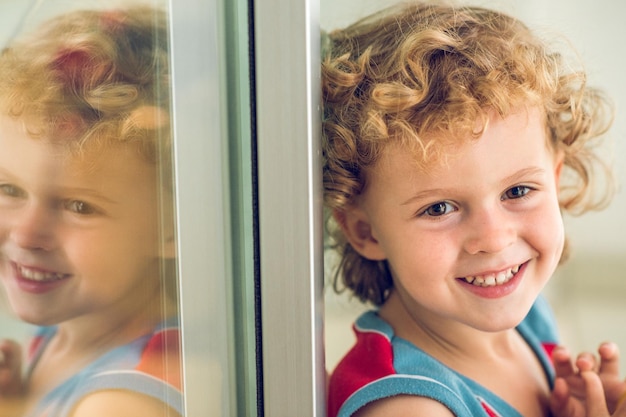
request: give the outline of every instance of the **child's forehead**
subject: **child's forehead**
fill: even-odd
[[[96,175],[106,175],[116,171],[123,171],[122,166],[127,165],[144,166],[144,169],[155,169],[154,164],[150,164],[137,148],[135,144],[120,143],[112,141],[107,143],[80,144],[41,137],[34,137],[27,135],[12,138],[9,143],[15,143],[11,146],[12,152],[23,153],[22,155],[14,155],[18,160],[31,161],[24,167],[45,166],[48,172],[62,173],[70,177],[76,177]]]
[[[509,135],[514,136],[518,129],[531,125],[538,126],[543,129],[542,134],[546,141],[546,146],[553,151],[547,132],[547,126],[545,112],[537,106],[521,106],[506,115],[501,115],[490,109],[485,110],[484,114],[476,120],[473,131],[434,131],[403,137],[390,138],[380,149],[380,155],[373,168],[391,168],[401,160],[406,164],[410,163],[417,172],[429,175],[440,169],[445,169],[449,163],[458,158],[462,158],[468,147],[482,140],[482,136],[498,122],[514,118],[519,120],[519,124],[511,125],[499,123],[500,126],[508,126],[502,130],[503,136]]]
[[[90,136],[52,135],[39,124],[28,118],[10,116],[5,112],[0,112],[0,143],[13,154],[12,158],[16,163],[11,162],[11,159],[4,158],[10,169],[25,175],[49,175],[36,173],[47,172],[51,176],[61,175],[65,178],[78,180],[81,176],[93,178],[100,176],[115,176],[121,180],[137,180],[134,178],[123,179],[125,175],[135,175],[124,173],[140,172],[150,178],[157,178],[157,171],[170,166],[154,158],[160,156],[153,149],[155,142],[149,134],[144,135],[120,138],[117,129],[100,131]],[[27,168],[31,173],[23,172]]]
[[[366,170],[373,173],[389,170],[395,170],[401,166],[405,168],[409,169],[417,174],[429,176],[434,174],[437,171],[446,167],[450,161],[462,154],[463,148],[473,139],[463,138],[459,138],[454,141],[447,138],[443,141],[443,136],[438,142],[436,137],[430,137],[417,146],[413,143],[400,141],[395,141],[386,145],[381,149],[380,156],[373,166]]]
[[[427,174],[439,167],[445,167],[450,160],[459,157],[468,144],[478,141],[480,137],[474,137],[469,133],[431,132],[427,132],[413,136],[392,138],[381,146],[379,156],[372,168],[377,169],[392,169],[399,163],[410,165],[420,173]]]
[[[135,144],[121,143],[113,141],[108,141],[102,143],[84,144],[80,146],[76,146],[76,144],[53,144],[52,146],[59,149],[60,160],[65,167],[75,172],[79,175],[83,173],[106,173],[107,171],[116,169],[121,163],[127,164],[152,166],[140,152]]]

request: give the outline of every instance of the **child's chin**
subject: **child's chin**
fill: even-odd
[[[50,326],[58,324],[56,321],[42,314],[35,314],[31,311],[24,311],[19,308],[13,307],[13,311],[12,316],[14,316],[18,319],[27,324],[37,326]]]
[[[522,311],[516,314],[507,313],[506,317],[500,317],[496,319],[489,317],[488,320],[483,321],[479,326],[475,326],[477,329],[489,333],[496,333],[505,331],[513,329],[517,327],[524,319],[528,313],[530,306],[528,310]]]

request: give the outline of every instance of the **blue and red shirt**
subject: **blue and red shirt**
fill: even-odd
[[[107,352],[56,387],[46,394],[28,417],[67,417],[77,403],[87,395],[102,390],[121,389],[135,392],[156,398],[183,415],[183,401],[179,330],[177,320],[171,319],[160,324],[150,333],[140,337],[128,344],[120,346]],[[31,370],[56,332],[56,327],[41,327],[30,345],[29,355]]]
[[[354,346],[340,362],[332,374],[329,386],[328,417],[349,417],[362,407],[377,400],[401,394],[419,396],[431,398],[445,405],[458,417],[494,416],[523,417],[517,410],[493,393],[474,381],[446,366],[411,343],[395,335],[391,327],[372,310],[359,317],[354,326],[357,340]],[[551,360],[551,353],[557,343],[556,325],[551,310],[544,298],[540,297],[517,329],[540,361],[551,384],[555,378]]]

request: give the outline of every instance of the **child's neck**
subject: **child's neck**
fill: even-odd
[[[79,355],[86,355],[97,354],[118,345],[127,343],[148,332],[160,321],[155,317],[147,317],[141,321],[138,317],[129,317],[127,321],[122,322],[116,321],[112,321],[104,324],[96,330],[90,326],[98,326],[99,322],[92,322],[93,324],[85,322],[80,322],[66,323],[59,325],[56,333],[49,346],[53,350],[61,352],[67,351],[69,356],[69,351],[74,351]]]
[[[172,301],[163,301],[162,303],[158,302],[146,304],[139,303],[136,310],[123,315],[105,314],[97,314],[75,319],[59,324],[54,340],[56,346],[81,352],[92,352],[105,351],[113,347],[130,342],[138,337],[151,331],[155,326],[173,313]],[[162,297],[155,297],[156,301]]]
[[[483,332],[466,325],[439,316],[428,311],[413,314],[403,301],[398,292],[394,290],[379,311],[379,315],[392,326],[396,335],[411,342],[426,352],[439,359],[439,355],[446,359],[441,361],[446,363],[453,358],[457,358],[463,362],[468,360],[477,361],[496,360],[501,357],[511,357],[517,345],[518,336],[516,330],[512,329],[500,332]]]

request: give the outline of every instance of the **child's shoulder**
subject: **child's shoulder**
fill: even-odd
[[[178,324],[174,322],[169,322],[161,325],[157,328],[145,344],[141,353],[140,359],[135,368],[136,371],[152,376],[173,386],[180,390],[182,387],[181,377],[182,373],[181,368],[180,335]]]
[[[378,380],[395,374],[393,363],[393,351],[391,340],[394,336],[392,328],[373,311],[368,311],[360,316],[352,327],[356,337],[356,343],[339,363],[331,375],[329,386],[329,395],[328,402],[329,416],[336,416],[343,403],[350,397],[364,387]]]

